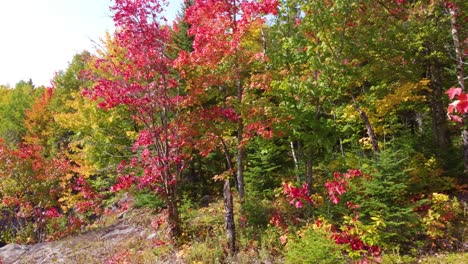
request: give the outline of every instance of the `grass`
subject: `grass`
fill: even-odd
[[[453,253],[443,254],[436,256],[429,256],[424,258],[419,262],[417,263],[428,264],[464,264],[468,263],[468,253],[462,252],[464,253]]]

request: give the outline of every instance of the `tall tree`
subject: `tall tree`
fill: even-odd
[[[48,108],[48,107],[53,96],[53,90],[50,88],[44,88],[41,96],[35,99],[30,109],[25,111],[25,119],[24,123],[27,131],[24,137],[24,140],[27,144],[38,145],[42,147],[44,151],[49,151],[47,150],[49,139],[52,137],[51,130],[53,122],[52,113]]]
[[[25,111],[31,107],[31,105],[35,99],[41,93],[38,93],[39,89],[36,90],[31,80],[29,82],[23,81],[18,82],[13,89],[6,87],[0,87],[1,95],[0,100],[0,115],[1,119],[0,126],[0,138],[5,138],[5,143],[11,146],[14,146],[22,142],[22,137],[26,134],[26,129],[24,125]]]
[[[259,134],[270,135],[268,129],[260,122],[248,123],[247,118],[255,112],[246,102],[253,99],[253,93],[266,89],[268,77],[263,74],[253,75],[254,68],[264,73],[266,58],[263,47],[258,50],[246,45],[254,32],[260,32],[264,24],[264,15],[277,13],[277,0],[262,1],[240,0],[217,1],[213,0],[196,0],[186,11],[186,21],[190,26],[188,32],[193,38],[193,52],[180,52],[177,64],[182,72],[182,76],[190,80],[187,88],[191,98],[189,104],[203,111],[197,111],[205,114],[205,120],[216,120],[225,129],[218,129],[210,131],[204,141],[213,148],[219,146],[225,154],[229,170],[233,170],[227,142],[231,141],[231,134],[236,133],[236,181],[241,203],[245,197],[244,176],[244,145],[252,131]],[[226,177],[224,188],[224,194],[226,213],[226,226],[229,249],[232,254],[236,251],[232,199],[230,188],[229,177]]]
[[[251,86],[255,89],[264,89],[261,82],[254,83],[252,79],[252,68],[255,60],[265,61],[266,57],[263,50],[253,50],[246,45],[246,40],[252,32],[260,31],[264,23],[264,15],[276,13],[277,1],[236,1],[194,1],[193,5],[188,8],[186,14],[186,22],[191,25],[188,33],[193,36],[193,51],[189,53],[182,53],[178,60],[179,65],[187,65],[200,66],[197,71],[203,71],[203,74],[209,74],[211,80],[204,81],[200,79],[191,92],[197,97],[204,94],[200,90],[209,88],[219,94],[224,106],[235,110],[237,127],[237,182],[240,198],[244,197],[243,171],[244,169],[242,144],[244,140],[245,127],[245,113],[241,113],[245,107],[245,98],[248,91],[247,87]]]
[[[465,63],[464,57],[467,56],[463,52],[464,45],[466,48],[466,41],[462,42],[463,38],[466,34],[466,29],[464,32],[459,21],[466,19],[466,15],[461,11],[466,10],[466,2],[462,2],[458,3],[454,2],[446,2],[446,7],[450,15],[451,29],[451,33],[453,41],[453,45],[455,53],[456,64],[456,75],[458,84],[461,89],[465,92],[467,92],[465,85]],[[465,126],[461,133],[462,143],[463,147],[464,171],[465,176],[468,175],[468,131]],[[468,122],[468,121],[465,117],[465,122]]]
[[[147,188],[164,197],[168,208],[169,222],[172,237],[177,238],[180,233],[180,227],[177,200],[177,186],[184,164],[182,149],[184,144],[183,137],[183,128],[178,120],[179,109],[182,99],[178,92],[178,83],[171,71],[171,59],[167,54],[170,44],[170,29],[163,24],[164,19],[161,15],[164,2],[155,0],[116,0],[111,9],[114,13],[113,18],[116,26],[115,39],[116,48],[124,52],[120,52],[103,57],[96,61],[97,74],[90,73],[89,77],[95,81],[94,87],[85,93],[90,97],[100,101],[99,107],[107,109],[121,105],[126,107],[131,112],[138,125],[142,127],[132,149],[138,152],[138,157],[133,158],[114,189],[115,190],[133,183],[138,183],[139,188]]]

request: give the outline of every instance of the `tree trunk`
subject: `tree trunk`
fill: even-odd
[[[299,167],[298,159],[294,148],[294,144],[293,141],[290,141],[290,143],[291,153],[293,158],[295,170],[296,181],[299,185],[300,182]]]
[[[170,235],[174,242],[177,242],[178,238],[179,238],[181,233],[180,224],[179,213],[178,211],[176,190],[174,185],[170,185],[168,188],[169,192],[167,195],[168,217],[170,231]]]
[[[360,116],[362,119],[365,125],[367,130],[367,134],[369,135],[373,149],[374,152],[379,152],[379,149],[378,142],[375,135],[374,131],[366,113],[361,109],[354,97],[352,97],[355,109],[359,112]]]
[[[223,190],[223,200],[225,212],[225,218],[226,236],[228,245],[229,255],[234,256],[236,252],[235,226],[234,217],[234,210],[233,199],[230,185],[229,178],[226,178],[224,183]],[[226,159],[227,165],[228,170],[232,172],[233,168],[231,160],[226,143],[221,139],[224,154]]]
[[[245,194],[244,179],[244,169],[243,158],[244,154],[243,147],[239,145],[238,147],[237,166],[237,180],[239,196],[241,203],[243,203],[244,198]]]
[[[229,253],[233,257],[236,253],[236,244],[235,231],[234,212],[233,199],[230,187],[230,184],[229,179],[226,179],[224,185],[223,189],[223,193],[225,213],[225,218],[226,236],[228,245]]]
[[[267,45],[265,33],[263,27],[261,29],[262,41],[263,51],[263,55],[266,56],[267,50]]]
[[[441,100],[441,93],[436,90],[441,88],[435,88],[435,93],[433,96],[431,104],[432,119],[432,123],[435,145],[441,150],[446,150],[450,143],[450,137],[446,122],[446,111]]]
[[[417,125],[418,129],[418,133],[421,134],[424,132],[423,123],[423,117],[424,117],[422,113],[417,112],[416,114],[415,112],[415,118]]]
[[[242,147],[243,141],[243,122],[242,117],[239,117],[238,124],[237,139],[238,143],[237,168],[237,181],[239,196],[241,204],[243,203],[245,191],[244,190],[244,166],[243,161],[244,157],[243,145]],[[241,104],[242,102],[242,95],[243,91],[241,82],[239,77],[238,76],[237,87],[237,91],[238,103]]]
[[[443,103],[442,99],[444,95],[443,86],[442,88],[441,64],[435,59],[430,60],[432,61],[428,61],[427,72],[427,78],[431,80],[431,87],[433,91],[431,102],[432,120],[434,137],[436,145],[438,146],[441,151],[446,150],[450,143],[450,133],[448,129],[447,122],[446,110]]]
[[[459,86],[464,90],[465,90],[464,79],[464,74],[463,55],[463,51],[461,46],[460,41],[457,18],[458,14],[457,13],[456,7],[449,7],[449,12],[451,16],[451,33],[454,44],[456,59],[456,66],[457,78]]]
[[[451,16],[451,33],[454,44],[455,53],[456,57],[456,64],[457,80],[460,87],[465,92],[464,77],[464,71],[463,50],[460,42],[459,29],[458,31],[459,26],[457,21],[458,13],[455,6],[448,8]],[[468,176],[468,131],[464,128],[461,134],[463,144],[464,166],[464,174]],[[464,117],[464,121],[468,121],[465,115]]]
[[[431,104],[432,118],[432,123],[435,143],[439,148],[441,150],[446,150],[450,143],[450,136],[449,131],[447,125],[446,115],[446,111],[441,100],[442,94],[436,91],[436,93],[433,97]],[[438,89],[440,88],[435,88]]]
[[[310,195],[312,193],[313,175],[313,161],[312,150],[311,152],[310,150],[309,155],[307,155],[306,168],[306,182],[308,186],[308,191]]]

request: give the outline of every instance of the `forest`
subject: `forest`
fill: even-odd
[[[137,251],[124,252],[108,263],[144,263],[164,258],[165,253],[180,252],[182,263],[414,263],[423,256],[466,251],[466,215],[468,160],[468,95],[465,87],[468,47],[465,0],[185,0],[174,21],[167,21],[163,14],[166,2],[159,0],[113,0],[110,9],[116,30],[103,36],[99,48],[76,54],[66,69],[54,74],[51,87],[36,87],[32,81],[20,81],[15,86],[0,85],[0,244],[14,243],[31,244],[56,240],[81,232],[109,215],[123,195],[134,197],[130,207],[151,209],[154,229],[165,230],[155,239],[150,258],[142,260]]]

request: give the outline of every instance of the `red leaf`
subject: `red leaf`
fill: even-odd
[[[449,116],[455,111],[456,107],[456,102],[458,101],[456,101],[454,102],[450,104],[449,104],[447,112],[448,112]]]
[[[450,121],[461,123],[462,123],[462,118],[460,116],[454,115],[448,115],[450,119]]]
[[[463,101],[468,101],[468,94],[464,93],[461,93],[460,95],[459,93],[458,100]]]
[[[466,100],[462,101],[458,101],[460,102],[456,105],[456,109],[459,113],[463,114],[468,113],[468,101]]]
[[[308,193],[308,185],[305,183],[303,183],[302,188],[296,187],[292,186],[294,185],[284,183],[283,185],[284,191],[283,189],[284,194],[287,194],[287,198],[290,199],[290,204],[295,206],[297,208],[302,208],[303,206],[303,201],[305,201],[311,204],[313,203],[313,202]]]
[[[461,88],[457,88],[453,87],[451,88],[445,92],[449,97],[451,100],[456,96],[461,94],[462,93],[462,89]]]

